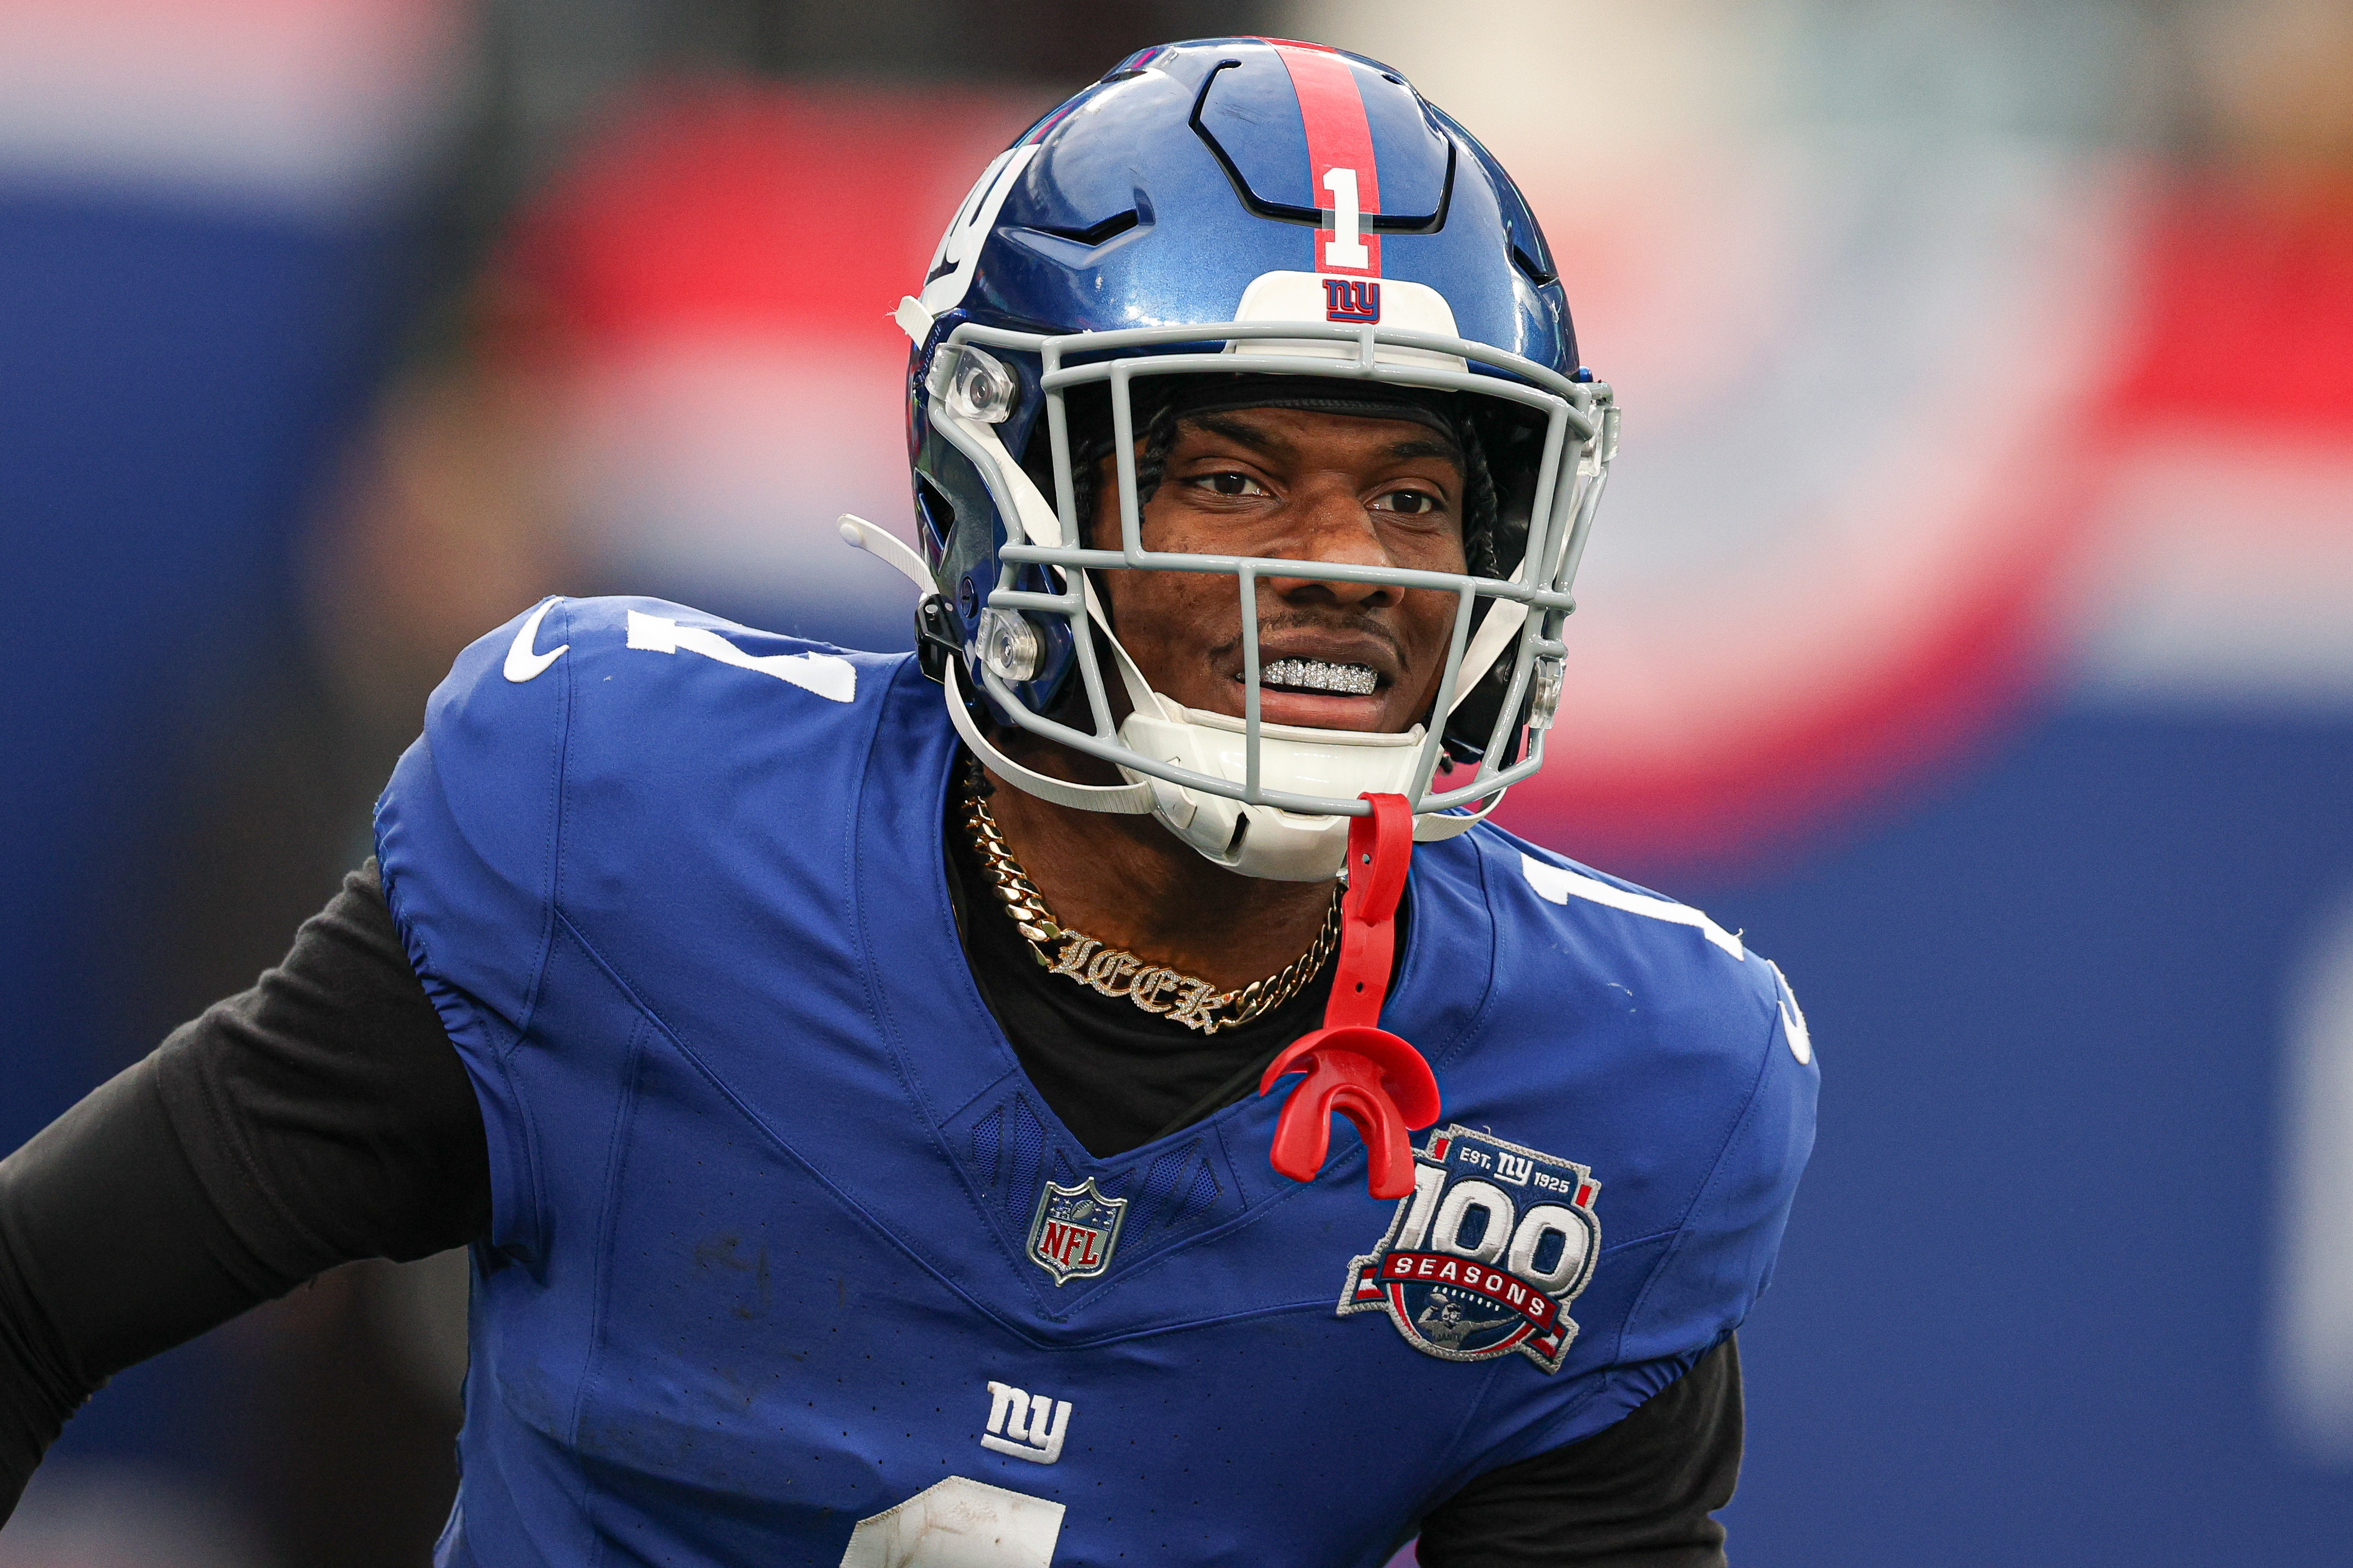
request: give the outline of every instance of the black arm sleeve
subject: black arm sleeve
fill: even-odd
[[[405,955],[371,859],[300,932],[288,957],[248,992],[217,1004],[0,1163],[0,1520],[72,1411],[114,1372],[186,1340],[343,1262],[366,1258],[417,1258],[474,1238],[488,1226],[490,1185],[483,1124],[465,1071]]]
[[[1683,1376],[1602,1433],[1480,1476],[1425,1519],[1417,1554],[1424,1568],[1725,1568],[1724,1531],[1710,1515],[1729,1501],[1736,1480],[1742,1445],[1742,1402],[1736,1343],[1729,1337],[1702,1357]]]

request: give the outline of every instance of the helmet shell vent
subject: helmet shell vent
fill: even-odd
[[[1280,53],[1271,45],[1240,49],[1211,71],[1204,82],[1192,116],[1194,129],[1223,164],[1247,206],[1260,216],[1308,225],[1324,223],[1324,197],[1313,188],[1305,124],[1296,88]],[[1454,146],[1413,89],[1376,68],[1342,55],[1363,101],[1377,171],[1380,210],[1364,213],[1365,225],[1374,232],[1428,233],[1442,226],[1454,172]]]

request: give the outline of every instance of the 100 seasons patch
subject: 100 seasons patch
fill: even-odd
[[[1565,1310],[1590,1280],[1601,1237],[1593,1205],[1600,1187],[1587,1166],[1457,1125],[1434,1131],[1417,1158],[1415,1191],[1398,1203],[1386,1237],[1370,1254],[1352,1259],[1337,1313],[1385,1312],[1411,1346],[1435,1357],[1467,1362],[1488,1361],[1517,1351],[1547,1373],[1556,1372],[1579,1329]]]

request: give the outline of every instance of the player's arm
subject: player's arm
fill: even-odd
[[[173,1034],[156,1052],[102,1086],[0,1164],[0,1518],[4,1518],[65,1419],[113,1373],[188,1339],[346,1260],[420,1258],[476,1237],[489,1223],[490,1186],[481,1116],[464,1069],[404,952],[371,860],[300,933],[283,963]]]
[[[1736,1342],[1727,1337],[1683,1375],[1614,1425],[1591,1436],[1486,1473],[1470,1483],[1424,1520],[1417,1558],[1427,1568],[1723,1568],[1725,1531],[1712,1517],[1733,1495],[1742,1450],[1742,1402]]]

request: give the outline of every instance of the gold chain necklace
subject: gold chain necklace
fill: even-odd
[[[1148,961],[1060,925],[1010,851],[980,792],[977,766],[967,773],[965,784],[965,826],[969,842],[979,855],[996,897],[1004,904],[1040,965],[1108,997],[1126,997],[1141,1009],[1206,1035],[1247,1024],[1291,1000],[1323,969],[1336,943],[1341,926],[1341,889],[1335,885],[1326,920],[1308,950],[1282,971],[1235,990],[1219,991],[1213,983]]]

